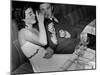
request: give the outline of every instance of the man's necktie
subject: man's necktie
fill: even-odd
[[[55,27],[55,20],[53,18],[50,23],[48,25],[48,30],[50,33],[50,37],[52,42],[56,45],[57,45],[57,40]]]

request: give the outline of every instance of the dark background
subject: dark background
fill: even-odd
[[[91,5],[78,5],[74,4],[76,5],[70,4],[62,4],[58,3],[60,4],[56,3],[50,3],[53,5],[54,9],[54,14],[59,15],[66,15],[70,13],[75,10],[80,9],[78,8],[84,7],[88,9],[89,9],[90,12],[89,13],[91,12],[94,13],[95,16],[96,12],[96,6],[91,6],[93,5],[89,6]],[[11,17],[14,17],[14,14],[15,10],[21,10],[25,5],[29,5],[32,6],[33,9],[38,10],[39,8],[39,4],[43,2],[35,2],[21,1],[12,1],[11,4],[11,9],[13,13],[12,14],[13,16]],[[93,14],[92,13],[92,15],[93,15]]]

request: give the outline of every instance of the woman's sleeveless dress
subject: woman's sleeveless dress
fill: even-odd
[[[59,70],[59,69],[71,56],[71,54],[67,55],[69,54],[66,55],[66,54],[61,55],[63,54],[55,54],[49,59],[43,58],[46,52],[46,51],[43,47],[39,46],[27,41],[22,47],[21,45],[21,48],[26,57],[28,57],[34,54],[35,52],[35,55],[31,58],[29,59],[35,73],[36,72],[44,72],[55,71]]]

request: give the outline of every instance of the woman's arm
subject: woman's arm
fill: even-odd
[[[38,35],[27,30],[24,30],[24,33],[23,30],[20,36],[24,36],[23,39],[24,37],[26,41],[29,41],[33,43],[41,46],[45,46],[47,43],[47,38],[45,29],[44,24],[44,19],[43,15],[39,14],[38,15],[36,11],[36,15],[39,23],[38,22],[39,30],[39,34]],[[22,35],[23,34],[25,35]]]
[[[46,31],[44,25],[44,16],[40,13],[38,14],[36,10],[37,21],[38,19],[39,32],[39,41],[45,45],[47,44],[47,40]]]
[[[45,45],[47,44],[47,37],[44,25],[41,21],[39,24],[39,41]]]

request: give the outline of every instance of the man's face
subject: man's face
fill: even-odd
[[[52,11],[53,7],[48,3],[42,3],[44,4],[40,4],[40,11],[44,16],[46,18],[50,18],[52,15]]]

